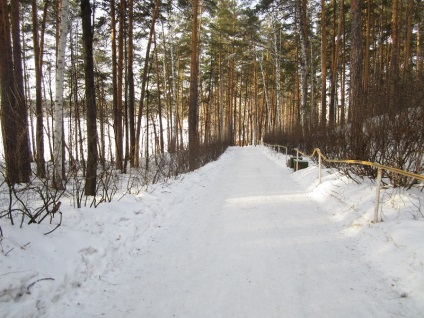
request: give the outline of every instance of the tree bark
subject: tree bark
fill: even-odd
[[[273,27],[274,51],[275,51],[275,76],[276,93],[277,107],[277,130],[281,132],[281,107],[282,107],[281,103],[282,103],[281,98],[280,67],[281,69],[280,62],[280,57],[278,47],[278,38],[277,34],[278,30],[276,26],[276,21],[278,20],[274,16]]]
[[[350,63],[351,67],[350,76],[350,111],[352,126],[352,131],[351,140],[353,152],[352,155],[356,157],[355,159],[359,159],[362,154],[362,121],[363,117],[360,100],[362,93],[362,69],[363,65],[362,40],[362,25],[361,21],[362,15],[362,0],[350,0],[351,10],[351,46]]]
[[[118,48],[118,55],[117,82],[117,101],[115,113],[115,126],[114,124],[115,132],[116,158],[116,169],[121,170],[123,169],[123,128],[122,124],[123,116],[123,73],[124,51],[124,30],[125,0],[121,0],[119,6],[119,25]]]
[[[307,106],[308,86],[308,76],[307,76],[309,67],[308,52],[308,44],[309,46],[308,35],[307,4],[307,0],[300,1],[296,1],[298,7],[299,21],[300,44],[301,48],[300,69],[301,93],[300,107],[301,115],[301,123],[303,131],[308,131],[310,123],[310,112]]]
[[[162,0],[156,0],[154,12],[152,18],[152,22],[150,30],[149,37],[147,44],[145,62],[143,72],[141,93],[139,107],[137,124],[136,133],[136,137],[135,154],[133,159],[134,161],[133,166],[138,167],[139,163],[139,156],[138,152],[139,152],[141,128],[142,113],[144,104],[144,99],[146,91],[147,74],[149,65],[150,49],[154,31],[155,27],[156,20],[159,12],[159,7]]]
[[[332,53],[330,87],[331,87],[330,92],[329,118],[329,126],[334,127],[336,123],[336,115],[338,106],[336,93],[337,81],[338,62],[339,58],[339,52],[341,39],[342,21],[342,17],[344,13],[343,9],[344,5],[344,0],[342,0],[340,7],[339,19],[338,23],[337,32],[336,34],[336,7],[337,5],[335,0],[333,0],[334,11],[333,16],[333,28]]]
[[[87,165],[85,189],[85,195],[96,195],[96,183],[98,154],[97,153],[97,139],[96,108],[95,91],[94,79],[93,56],[93,50],[92,46],[93,42],[93,36],[91,22],[91,9],[89,0],[81,0],[82,35],[83,40],[84,54],[85,87],[87,131]]]
[[[133,0],[129,0],[129,18],[128,51],[128,76],[129,98],[128,108],[129,114],[129,120],[130,142],[130,163],[133,167],[134,163],[134,158],[136,146],[135,129],[135,99],[134,76],[133,66],[134,56],[133,33],[134,25],[134,21],[133,17],[134,13],[133,6]]]
[[[37,150],[35,155],[36,159],[37,175],[42,178],[46,176],[44,153],[44,135],[43,131],[44,125],[43,120],[44,120],[42,100],[42,75],[43,53],[42,49],[43,45],[39,39],[38,21],[37,12],[37,0],[32,0],[32,13],[33,35],[34,56],[35,66],[36,104],[36,148]],[[46,1],[44,9],[43,24],[45,27],[45,21],[48,1]]]
[[[68,25],[68,20],[69,4],[68,0],[62,0],[60,11],[60,20],[58,36],[56,67],[56,82],[55,86],[56,92],[54,114],[55,123],[54,130],[54,164],[53,183],[55,188],[60,189],[64,188],[62,177],[63,177],[63,158],[62,154],[63,146],[63,90],[64,72],[65,62],[66,40]]]
[[[117,90],[118,92],[117,75],[117,59],[116,36],[116,17],[115,0],[111,0],[110,3],[111,28],[111,38],[112,60],[112,92],[113,106],[114,132],[116,136],[117,117],[118,107],[118,95]],[[116,149],[116,139],[115,141],[115,151]]]
[[[162,112],[162,106],[161,93],[161,89],[159,71],[159,64],[158,51],[156,45],[156,35],[154,35],[154,40],[155,50],[154,48],[155,54],[156,74],[157,83],[158,99],[158,110],[159,122],[159,126],[160,132],[159,130],[160,142],[160,153],[163,154],[164,152],[164,138],[163,133]]]
[[[15,89],[16,109],[16,120],[18,133],[17,140],[17,151],[18,157],[16,158],[19,166],[19,178],[20,182],[29,182],[31,174],[29,139],[28,112],[24,94],[24,83],[23,79],[22,56],[20,33],[20,25],[19,0],[12,0],[11,13],[13,52],[13,59],[15,84],[14,91]]]
[[[410,72],[412,63],[411,58],[411,49],[412,45],[411,41],[413,29],[412,26],[412,21],[414,9],[414,1],[412,0],[407,0],[406,9],[406,22],[405,35],[404,56],[404,75]]]
[[[194,0],[193,7],[193,16],[191,44],[191,52],[190,75],[190,89],[189,112],[189,166],[191,171],[195,170],[198,166],[198,158],[199,144],[197,126],[198,117],[197,119],[198,93],[198,0]]]
[[[6,182],[11,186],[25,180],[21,180],[21,172],[20,155],[18,151],[19,133],[19,125],[18,115],[19,110],[17,96],[16,83],[13,62],[12,44],[10,24],[7,0],[0,0],[0,81],[1,95],[1,117],[3,134],[4,156],[6,167]]]
[[[322,72],[321,79],[321,125],[324,129],[326,127],[327,119],[326,120],[327,110],[327,90],[326,86],[327,78],[326,80],[327,74],[327,47],[326,24],[326,15],[325,0],[321,0],[321,74]]]

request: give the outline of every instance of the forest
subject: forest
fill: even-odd
[[[0,0],[0,60],[2,149],[1,180],[5,193],[3,216],[12,218],[13,202],[20,202],[19,210],[34,223],[59,209],[61,196],[68,191],[75,197],[76,206],[87,205],[95,206],[112,198],[119,184],[132,192],[148,183],[155,182],[195,169],[216,158],[229,146],[255,145],[266,142],[310,151],[318,146],[329,158],[366,160],[422,174],[424,150],[424,85],[422,24],[424,4],[417,0],[262,0],[258,2],[247,0],[154,0],[150,1],[116,0],[43,0]],[[347,175],[374,178],[377,171],[370,167],[338,165]],[[30,208],[22,193],[30,189],[43,202],[42,207]],[[413,186],[410,179],[387,174],[386,179],[394,185]]]

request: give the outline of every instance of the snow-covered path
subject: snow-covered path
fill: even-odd
[[[79,209],[63,204],[64,223],[49,236],[42,235],[55,225],[28,226],[21,229],[2,222],[5,235],[0,245],[0,317],[24,317],[73,318],[77,317],[180,318],[260,318],[403,317],[414,318],[423,317],[424,309],[422,227],[423,221],[403,219],[400,227],[396,221],[372,225],[363,218],[361,198],[355,197],[353,206],[341,203],[350,192],[343,192],[335,199],[325,191],[324,185],[314,188],[298,177],[316,173],[315,167],[294,173],[263,147],[232,147],[217,161],[167,183],[153,185],[138,195],[127,195],[95,209],[85,208]],[[347,188],[360,193],[367,207],[372,206],[368,185]]]
[[[111,318],[123,313],[127,317],[342,317],[402,317],[404,312],[401,300],[384,278],[361,259],[361,254],[353,249],[349,241],[338,233],[338,226],[332,222],[323,208],[308,197],[304,188],[293,180],[290,170],[279,167],[258,148],[232,148],[228,154],[231,158],[205,187],[199,184],[187,190],[184,202],[174,202],[174,217],[166,221],[147,243],[140,246],[140,255],[127,261],[118,276],[108,278],[121,283],[107,287],[109,310],[102,304],[105,315]],[[115,297],[123,302],[119,303],[112,301]]]

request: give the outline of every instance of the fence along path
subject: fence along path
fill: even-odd
[[[294,148],[297,154],[297,158],[300,154],[303,156],[311,158],[316,155],[318,156],[319,176],[319,183],[321,183],[322,171],[322,160],[329,163],[339,163],[356,164],[368,166],[377,168],[376,189],[376,204],[374,212],[374,222],[377,223],[378,221],[378,216],[380,197],[380,191],[381,187],[382,175],[383,170],[402,175],[415,179],[419,180],[424,181],[424,175],[421,175],[407,171],[371,162],[367,161],[346,159],[329,159],[321,152],[319,148],[314,148],[313,152],[309,155],[303,152],[297,148]],[[286,154],[286,162],[287,160],[287,153],[288,149],[286,146],[265,144],[265,146],[279,149],[279,147],[285,148]]]

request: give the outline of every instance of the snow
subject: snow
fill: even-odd
[[[219,160],[166,183],[152,185],[139,195],[127,195],[94,209],[87,208],[73,209],[71,202],[62,202],[63,221],[59,228],[47,236],[43,234],[53,228],[54,224],[11,226],[4,217],[0,220],[4,235],[0,248],[0,317],[308,317],[424,317],[424,244],[423,193],[418,190],[382,189],[381,211],[384,222],[372,224],[376,187],[368,179],[357,184],[334,170],[324,169],[322,184],[318,184],[318,170],[315,166],[293,173],[285,164],[285,156],[271,152],[265,147],[228,148]]]

